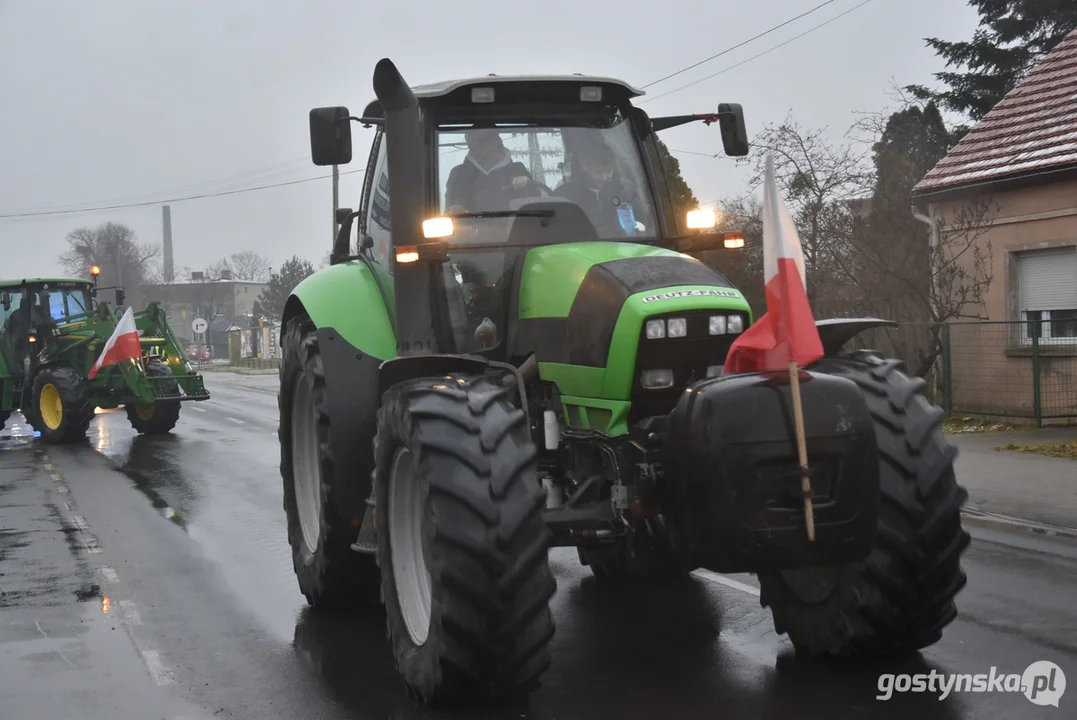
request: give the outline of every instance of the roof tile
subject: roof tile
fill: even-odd
[[[953,188],[967,184],[1077,166],[1077,29],[1062,41],[973,128],[913,189],[918,194]]]

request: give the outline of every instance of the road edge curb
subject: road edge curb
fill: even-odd
[[[1034,534],[1071,539],[1077,539],[1077,529],[1035,522],[1015,517],[986,513],[968,508],[961,508],[962,523],[1013,532],[1026,532]]]

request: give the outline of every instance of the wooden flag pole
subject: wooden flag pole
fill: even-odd
[[[794,360],[789,367],[793,398],[796,437],[798,449],[799,461],[802,471],[801,486],[804,496],[805,516],[809,541],[815,542],[815,533],[810,479],[807,472],[807,458],[805,432],[799,382],[799,373],[797,364]]]

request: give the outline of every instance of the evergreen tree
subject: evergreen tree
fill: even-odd
[[[671,153],[664,143],[656,138],[656,143],[659,151],[659,155],[667,180],[673,200],[674,207],[680,222],[682,222],[687,212],[696,208],[700,204],[681,174],[679,162]]]
[[[907,90],[921,101],[933,100],[944,108],[965,115],[975,122],[980,120],[1017,84],[1023,79],[1044,56],[1077,27],[1077,3],[1073,0],[968,0],[980,15],[980,25],[970,41],[952,42],[934,38],[926,39],[927,44],[946,60],[947,67],[965,68],[965,72],[951,71],[936,73],[935,77],[946,85],[946,89],[937,92],[918,85],[907,86]]]
[[[263,317],[272,322],[276,322],[281,319],[286,301],[293,290],[302,280],[314,274],[315,269],[310,262],[297,256],[293,257],[282,264],[279,272],[272,273],[266,287],[253,305],[253,314],[257,317]]]

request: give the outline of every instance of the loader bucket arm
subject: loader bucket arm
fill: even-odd
[[[151,302],[146,310],[134,313],[135,326],[139,332],[143,355],[143,360],[138,363],[124,363],[104,368],[100,375],[113,392],[134,398],[129,401],[137,404],[151,404],[158,400],[181,401],[209,399],[209,394],[204,385],[202,376],[191,368],[182,351],[182,344],[169,325],[163,308],[156,302]],[[98,355],[116,327],[118,320],[107,304],[103,303],[96,311],[95,331],[87,338],[101,343]],[[145,359],[151,356],[159,357],[172,371],[172,377],[151,377],[146,375],[144,368]],[[175,381],[183,393],[179,396],[167,395],[163,383]]]

